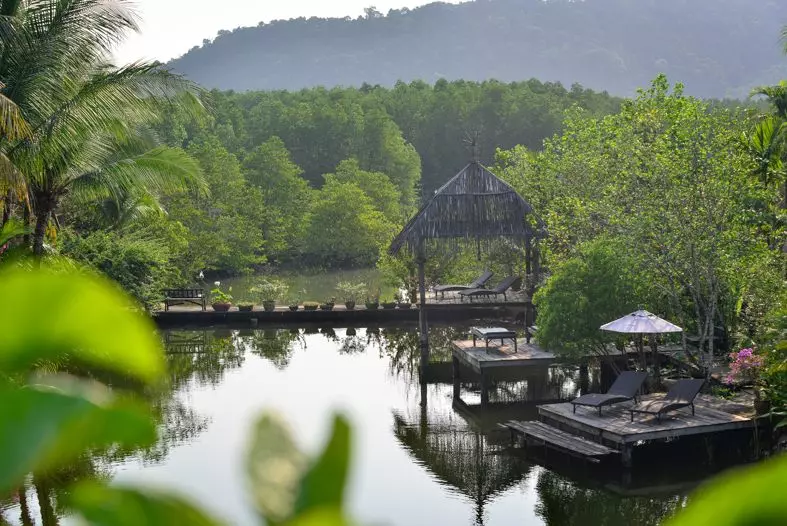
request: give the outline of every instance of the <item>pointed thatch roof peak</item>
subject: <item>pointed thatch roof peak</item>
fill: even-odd
[[[393,255],[406,248],[415,253],[429,245],[455,245],[471,242],[488,244],[501,239],[506,239],[516,244],[524,244],[528,238],[538,237],[543,228],[542,222],[534,215],[534,226],[525,220],[528,214],[533,214],[532,206],[511,187],[478,162],[473,161],[438,190],[394,239],[388,251]]]

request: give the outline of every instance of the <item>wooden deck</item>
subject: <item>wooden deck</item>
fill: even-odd
[[[515,349],[513,340],[508,340],[505,345],[492,345],[491,340],[488,349],[482,340],[477,341],[474,347],[472,340],[453,341],[453,356],[462,363],[479,373],[485,369],[505,367],[547,366],[560,361],[553,353],[544,350],[534,343],[526,343],[523,337]]]
[[[546,446],[596,463],[600,462],[600,458],[618,453],[619,452],[603,445],[563,431],[542,422],[534,421],[509,421],[502,425],[513,432],[522,434],[527,441],[535,441]]]
[[[301,308],[297,311],[291,311],[286,307],[280,306],[271,312],[266,312],[259,307],[250,312],[239,312],[235,306],[228,312],[214,312],[210,306],[203,312],[200,307],[180,306],[173,306],[166,312],[162,310],[153,312],[152,317],[157,324],[163,327],[229,325],[270,324],[297,324],[320,323],[328,325],[342,325],[365,326],[383,323],[413,323],[419,320],[419,310],[416,304],[410,309],[380,309],[368,310],[361,304],[353,310],[348,310],[342,305],[337,305],[332,311],[305,311]],[[426,309],[429,322],[447,321],[458,322],[481,319],[514,319],[524,317],[529,304],[522,301],[503,301],[501,297],[499,301],[458,302],[427,302]]]
[[[600,418],[594,409],[578,408],[575,414],[570,403],[551,404],[539,406],[539,414],[542,420],[552,425],[567,429],[591,438],[598,442],[607,441],[624,446],[646,441],[715,433],[724,431],[754,427],[753,411],[751,407],[726,401],[712,396],[700,395],[695,402],[696,410],[693,417],[689,408],[682,409],[662,416],[660,422],[652,415],[635,415],[634,421],[630,422],[630,415],[628,409],[633,403],[618,404],[604,409]],[[664,395],[647,395],[641,399],[647,401]]]

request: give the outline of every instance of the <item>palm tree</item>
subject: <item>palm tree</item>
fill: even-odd
[[[136,15],[129,0],[0,0],[0,30],[5,37],[0,42],[0,78],[5,84],[3,94],[19,108],[29,127],[29,136],[22,140],[0,139],[0,150],[25,177],[35,224],[32,247],[35,254],[42,255],[46,230],[64,198],[103,198],[133,191],[155,191],[203,184],[198,165],[180,150],[165,148],[145,149],[152,145],[144,140],[146,128],[156,120],[162,103],[181,104],[193,110],[200,107],[195,85],[153,63],[137,63],[118,68],[108,63],[107,58],[129,30],[137,30]]]
[[[768,187],[777,182],[784,176],[783,163],[783,157],[785,141],[785,130],[787,126],[779,116],[768,116],[758,122],[751,133],[745,133],[742,138],[744,145],[755,162],[753,173],[764,186]]]

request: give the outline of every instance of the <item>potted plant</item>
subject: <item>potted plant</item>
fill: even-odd
[[[365,301],[365,305],[366,309],[371,310],[377,310],[379,307],[379,298],[375,297],[371,298],[367,297]]]
[[[211,305],[215,312],[225,312],[229,311],[232,305],[232,295],[230,294],[233,288],[229,287],[228,292],[221,291],[221,282],[217,280],[214,284],[214,289],[211,290]]]
[[[730,371],[724,381],[727,385],[744,384],[749,384],[753,386],[754,392],[754,406],[757,414],[764,414],[770,411],[770,401],[762,399],[762,382],[761,378],[764,365],[764,359],[762,355],[757,354],[753,348],[745,348],[736,352],[734,351],[729,354],[730,360]]]
[[[388,310],[395,309],[397,305],[397,301],[383,301],[381,304],[383,308],[384,309]]]
[[[320,302],[307,301],[303,303],[303,307],[305,311],[314,311],[318,309],[320,305]]]
[[[238,310],[242,312],[249,312],[253,311],[254,303],[248,301],[238,302]]]
[[[338,283],[336,289],[340,296],[344,298],[345,306],[347,310],[354,310],[357,300],[366,289],[366,284],[361,282],[342,281]]]
[[[335,298],[331,298],[331,299],[322,304],[321,304],[319,308],[324,311],[332,311],[335,305]]]
[[[264,310],[268,312],[274,311],[276,306],[276,301],[282,297],[287,292],[287,285],[280,280],[272,278],[270,279],[263,279],[256,285],[250,289],[250,291],[259,295],[261,299]]]
[[[299,310],[299,305],[301,300],[305,295],[305,290],[302,290],[297,294],[290,297],[287,302],[290,310],[294,312]]]
[[[399,290],[396,295],[396,300],[398,308],[406,310],[411,308],[412,305],[408,298],[407,292]]]

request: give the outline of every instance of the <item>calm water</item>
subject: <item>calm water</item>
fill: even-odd
[[[175,331],[167,333],[171,387],[155,403],[162,410],[161,439],[154,449],[109,459],[91,459],[72,471],[102,474],[118,483],[152,485],[173,490],[201,504],[229,525],[257,524],[248,502],[244,474],[244,454],[251,425],[262,411],[277,411],[286,417],[300,445],[313,453],[324,443],[332,414],[338,411],[348,416],[354,431],[353,463],[347,497],[349,511],[363,524],[411,525],[575,525],[656,525],[682,503],[683,481],[672,469],[666,476],[679,480],[625,480],[594,474],[577,465],[545,462],[549,469],[507,451],[507,440],[494,432],[496,421],[535,416],[534,401],[575,396],[581,383],[574,369],[535,369],[524,378],[498,379],[487,408],[481,410],[479,389],[473,383],[462,385],[459,401],[454,400],[449,366],[437,364],[429,374],[429,385],[423,391],[414,370],[417,359],[417,333],[411,329],[334,329],[234,331],[222,329],[205,331]],[[34,523],[56,524],[61,510],[57,489],[43,483],[31,484],[26,503]],[[457,329],[434,328],[431,337],[435,360],[449,357],[448,343],[459,334]],[[3,516],[12,524],[24,524],[20,503],[8,499]],[[593,371],[584,383],[594,389],[599,379]],[[49,496],[43,509],[37,504],[37,494]]]
[[[379,290],[382,296],[392,296],[395,291],[395,287],[385,284],[380,273],[377,269],[357,269],[352,270],[306,273],[286,273],[276,274],[274,277],[283,281],[288,285],[287,299],[294,299],[300,302],[309,301],[325,302],[333,297],[337,297],[337,301],[341,303],[344,298],[339,298],[336,289],[338,283],[344,281],[366,284],[371,296]],[[249,293],[249,289],[259,282],[261,276],[252,275],[229,278],[222,281],[223,287],[232,287],[232,294],[237,302],[245,300],[259,302],[260,300],[257,295]],[[212,282],[207,285],[212,288]]]

